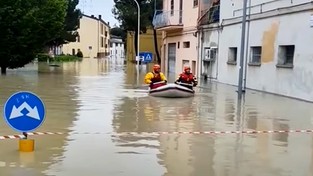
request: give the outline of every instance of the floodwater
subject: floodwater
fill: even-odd
[[[64,134],[52,135],[29,136],[35,140],[35,151],[30,153],[22,153],[18,151],[18,139],[10,139],[0,140],[0,176],[98,176],[102,175],[131,176],[238,176],[313,176],[313,138],[312,133],[233,134],[156,134],[151,132],[193,132],[216,131],[279,130],[313,129],[313,115],[312,104],[286,98],[251,91],[247,91],[246,96],[241,102],[237,100],[236,88],[230,86],[209,82],[196,89],[197,94],[193,98],[179,99],[166,99],[149,97],[145,91],[146,87],[137,82],[136,70],[133,64],[124,64],[122,60],[94,59],[85,59],[80,63],[65,63],[58,67],[49,67],[46,63],[31,64],[24,68],[17,71],[9,71],[6,76],[0,76],[0,99],[1,113],[6,99],[14,92],[24,90],[31,91],[39,95],[45,103],[46,108],[46,121],[36,132],[60,132]],[[1,117],[0,122],[0,135],[19,134],[9,127]],[[139,76],[141,82],[148,67],[143,67]],[[127,132],[137,132],[131,134]]]

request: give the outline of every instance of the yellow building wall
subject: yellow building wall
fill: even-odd
[[[83,15],[81,19],[80,20],[80,26],[78,30],[77,30],[79,34],[79,41],[73,42],[66,44],[62,46],[62,50],[63,54],[68,54],[72,55],[74,50],[76,55],[78,50],[82,51],[84,57],[89,58],[104,57],[104,56],[109,54],[110,47],[109,43],[110,35],[110,27],[97,18],[95,17],[91,17]],[[107,33],[106,37],[105,33]],[[103,41],[102,39],[103,36]]]
[[[157,59],[156,53],[154,48],[154,44],[153,29],[147,29],[147,32],[144,34],[140,34],[140,52],[149,52],[153,53],[153,60],[156,61]],[[136,52],[134,44],[135,31],[128,31],[127,34],[127,41],[126,39],[127,44],[126,53],[126,57],[128,61],[135,61]],[[157,35],[158,45],[158,49],[161,57],[162,36],[162,32],[158,32]]]

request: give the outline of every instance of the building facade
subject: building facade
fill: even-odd
[[[113,58],[125,58],[125,48],[123,40],[119,37],[115,36],[111,36],[110,43],[110,57]]]
[[[156,11],[153,22],[155,29],[162,32],[162,36],[163,40],[162,45],[162,67],[165,73],[167,73],[170,78],[174,78],[177,74],[183,70],[183,65],[190,65],[193,73],[197,73],[197,63],[198,57],[197,53],[198,47],[197,25],[198,11],[198,0],[163,0],[163,9],[159,11]]]
[[[153,28],[151,27],[147,27],[147,29],[145,33],[141,33],[140,36],[140,43],[139,52],[151,52],[153,55],[153,62],[156,62],[157,60],[157,55],[154,42],[154,37]],[[135,61],[136,56],[135,37],[135,32],[133,31],[127,31],[127,36],[126,43],[127,41],[126,48],[127,46],[126,53],[126,57],[128,61],[136,62]],[[160,54],[161,54],[162,38],[162,32],[158,31],[157,32],[157,47]]]
[[[82,14],[82,18],[80,20],[80,26],[78,30],[79,35],[76,42],[73,42],[66,44],[62,46],[62,51],[64,54],[68,54],[75,55],[79,50],[82,51],[84,57],[89,58],[102,58],[109,55],[110,49],[109,45],[110,35],[110,28],[109,23],[106,23],[101,17],[101,15],[98,16],[98,18],[92,15],[91,16],[83,15]]]
[[[275,1],[269,0],[252,1],[248,0],[246,31],[246,44],[244,50],[244,68],[243,86],[248,88],[310,101],[313,101],[313,71],[312,67],[313,63],[313,51],[311,47],[313,44],[313,9],[313,4],[308,0],[300,0],[296,1],[280,0]],[[243,1],[221,1],[219,5],[219,19],[215,21],[205,20],[199,20],[200,48],[199,52],[200,56],[200,60],[199,65],[201,70],[198,76],[208,77],[224,83],[238,86],[240,57],[242,11]],[[212,11],[212,0],[206,11]],[[201,0],[200,5],[205,3],[209,0]]]

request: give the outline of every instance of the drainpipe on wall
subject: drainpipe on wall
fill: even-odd
[[[218,71],[219,65],[218,67],[219,60],[218,56],[219,56],[220,40],[220,36],[221,28],[219,24],[217,31],[218,29],[218,40],[217,47],[218,45],[216,60],[216,74],[215,78],[217,81],[218,77]]]
[[[197,60],[198,64],[196,65],[198,65],[197,74],[197,78],[200,80],[199,78],[201,78],[202,66],[202,45],[200,41],[202,36],[202,32],[201,34],[202,29],[200,32],[199,28],[197,31],[198,35],[198,45]]]
[[[203,45],[204,41],[203,32],[203,28],[201,28],[201,34],[199,39],[200,47],[201,45],[200,52],[200,72],[199,77],[201,78],[203,66],[203,59],[202,61],[203,55]]]
[[[100,42],[101,41],[99,37],[100,37],[99,34],[99,24],[100,20],[98,18],[98,28],[97,37],[98,35],[97,40],[97,53],[96,54],[98,58],[99,48],[99,44]],[[100,40],[100,41],[99,41],[99,40]]]
[[[247,22],[248,20],[247,31],[246,47],[245,60],[245,70],[244,77],[243,81],[244,81],[243,89],[244,91],[246,90],[247,74],[248,59],[249,57],[250,56],[248,51],[249,51],[248,47],[249,45],[250,29],[250,23],[251,7],[251,0],[249,0],[249,8],[248,17],[246,18],[248,18]]]

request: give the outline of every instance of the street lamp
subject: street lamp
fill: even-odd
[[[136,56],[137,64],[138,69],[139,67],[139,61],[140,57],[139,55],[140,39],[140,6],[138,2],[136,1],[138,0],[134,0],[135,4],[136,3],[138,10],[138,20],[137,35],[137,58]]]
[[[244,53],[245,44],[246,26],[246,14],[247,4],[247,0],[244,0],[243,3],[243,8],[242,23],[241,43],[240,60],[239,72],[238,89],[238,94],[241,99],[242,92],[243,92],[242,88],[243,80],[243,71]]]

